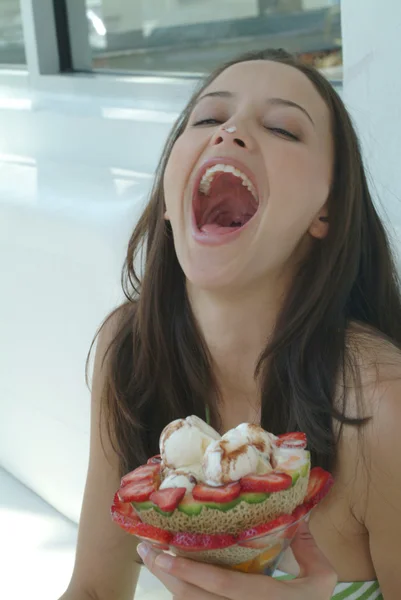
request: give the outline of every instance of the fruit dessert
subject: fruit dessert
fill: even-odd
[[[211,427],[195,415],[183,419],[179,419],[166,426],[160,437],[160,455],[150,458],[147,463],[124,476],[112,506],[112,518],[125,530],[163,549],[198,560],[229,566],[252,572],[266,571],[265,566],[271,567],[291,541],[300,522],[329,490],[333,482],[331,475],[320,468],[310,469],[310,453],[306,450],[307,442],[305,434],[298,432],[276,436],[253,424],[244,423],[221,436]]]

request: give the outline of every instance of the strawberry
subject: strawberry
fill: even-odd
[[[240,545],[244,545],[248,547],[259,548],[264,548],[268,546],[271,541],[267,540],[265,536],[277,535],[279,531],[283,529],[281,537],[286,537],[285,533],[285,528],[290,526],[294,521],[293,515],[283,515],[267,523],[250,528],[241,532],[238,536],[238,541]],[[261,536],[264,536],[261,540]]]
[[[226,503],[230,502],[239,496],[241,489],[240,483],[234,483],[218,487],[209,486],[205,484],[197,484],[192,491],[193,498],[199,502],[205,502]]]
[[[236,543],[234,536],[227,534],[205,534],[182,532],[174,534],[171,541],[171,545],[183,550],[190,551],[203,551],[215,549],[220,549],[228,547]]]
[[[242,491],[272,493],[282,491],[290,488],[292,484],[292,480],[291,476],[285,473],[277,472],[273,472],[263,475],[250,475],[243,477],[240,481]]]
[[[177,488],[168,488],[161,490],[155,491],[151,494],[150,499],[153,503],[157,505],[161,510],[168,512],[175,510],[180,502],[183,498],[186,492],[186,488],[182,487]]]
[[[307,493],[305,497],[304,502],[310,502],[314,506],[320,502],[327,494],[331,488],[334,483],[334,479],[330,473],[319,467],[315,467],[311,470],[310,474],[308,486]]]
[[[118,495],[118,491],[114,496],[113,503],[111,509],[111,514],[112,520],[129,533],[133,533],[133,528],[140,520],[136,512],[130,503],[125,503],[121,501]]]
[[[122,478],[120,484],[122,488],[129,483],[136,481],[148,480],[153,482],[159,477],[160,471],[160,463],[155,464],[151,464],[143,465],[134,470],[127,474]]]
[[[156,491],[155,484],[146,480],[140,481],[134,481],[120,488],[118,493],[120,498],[123,502],[143,502],[149,500],[152,493]]]
[[[299,432],[290,432],[292,433],[287,433],[279,435],[277,440],[275,442],[276,447],[290,448],[305,449],[307,445],[307,438],[305,433]]]
[[[312,509],[314,505],[310,502],[306,502],[296,507],[293,512],[292,515],[295,521],[299,521],[300,520],[308,514]]]
[[[143,541],[152,543],[154,545],[161,546],[168,550],[168,546],[172,537],[172,533],[154,526],[145,523],[139,522],[133,529],[133,533]]]
[[[159,454],[148,459],[147,464],[159,464],[162,462],[161,455]]]

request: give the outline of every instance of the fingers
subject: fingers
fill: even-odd
[[[205,590],[179,579],[168,573],[157,565],[157,559],[164,556],[169,557],[169,555],[162,553],[159,554],[151,549],[147,544],[142,544],[138,548],[141,554],[144,564],[152,574],[156,576],[165,586],[170,591],[173,596],[174,600],[228,600],[222,596],[218,596],[212,593],[205,592]],[[191,563],[192,561],[185,561]]]
[[[295,539],[291,547],[295,557],[300,567],[300,578],[305,578],[307,577],[323,579],[326,581],[328,586],[333,585],[333,590],[337,582],[337,576],[330,563],[318,547],[310,531],[307,523],[303,522],[299,528]]]
[[[258,598],[263,597],[273,598],[280,587],[280,583],[264,575],[246,574],[215,566],[161,553],[156,557],[153,569],[160,569],[177,580],[186,583],[192,592],[194,588],[201,590],[200,600],[222,599],[233,600],[243,600],[248,597]]]

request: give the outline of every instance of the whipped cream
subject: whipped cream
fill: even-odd
[[[274,468],[278,470],[282,470],[287,472],[300,469],[303,466],[310,460],[304,449],[288,448],[276,448],[274,452],[274,459],[273,457]]]

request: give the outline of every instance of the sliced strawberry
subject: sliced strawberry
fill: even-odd
[[[306,502],[296,507],[293,512],[292,515],[295,521],[298,521],[308,514],[312,509],[314,505],[310,502]]]
[[[119,496],[119,492],[116,492],[113,499],[112,510],[113,512],[117,512],[121,515],[133,520],[138,521],[140,520],[134,508],[131,503],[127,502],[122,502]]]
[[[127,474],[122,478],[120,483],[121,487],[123,487],[128,484],[135,481],[141,481],[146,480],[153,481],[159,477],[160,471],[160,463],[151,464],[143,465],[134,470]]]
[[[205,502],[226,503],[230,502],[239,496],[241,489],[240,483],[234,483],[218,487],[209,486],[205,484],[197,484],[192,491],[193,498],[199,502]]]
[[[188,551],[202,551],[225,548],[235,544],[236,540],[231,534],[203,534],[183,532],[179,532],[174,534],[170,544],[177,548]]]
[[[271,493],[282,491],[290,488],[292,484],[292,480],[291,476],[285,473],[277,472],[273,472],[263,475],[249,475],[244,477],[240,480],[240,484],[243,491]]]
[[[294,517],[291,515],[283,515],[267,523],[250,528],[241,532],[238,536],[238,544],[256,548],[262,548],[268,546],[270,542],[265,539],[265,536],[270,536],[278,533],[278,531],[290,526],[294,523]],[[285,537],[285,531],[283,531],[283,537]]]
[[[334,484],[334,480],[331,474],[320,467],[315,467],[311,470],[310,474],[308,486],[307,493],[305,497],[304,502],[309,502],[314,506],[320,502],[327,494],[330,490],[333,484]]]
[[[161,455],[159,454],[148,459],[147,464],[159,464],[162,462]]]
[[[155,484],[146,480],[141,481],[134,481],[128,484],[121,488],[118,492],[120,499],[124,502],[143,502],[149,500],[152,493],[156,491]]]
[[[142,540],[167,549],[172,538],[172,533],[161,529],[152,525],[140,522],[133,529],[133,533]]]
[[[290,448],[305,449],[307,445],[307,438],[305,433],[301,432],[290,432],[292,433],[287,433],[279,435],[277,440],[275,440],[275,444],[277,447]]]
[[[150,499],[153,503],[157,505],[161,510],[168,512],[175,510],[180,502],[183,498],[186,492],[186,488],[182,487],[177,488],[168,488],[161,490],[155,491],[151,494]]]
[[[140,520],[136,512],[131,504],[122,502],[119,497],[117,491],[114,496],[113,503],[111,509],[111,514],[112,520],[129,533],[133,533],[133,528]]]

